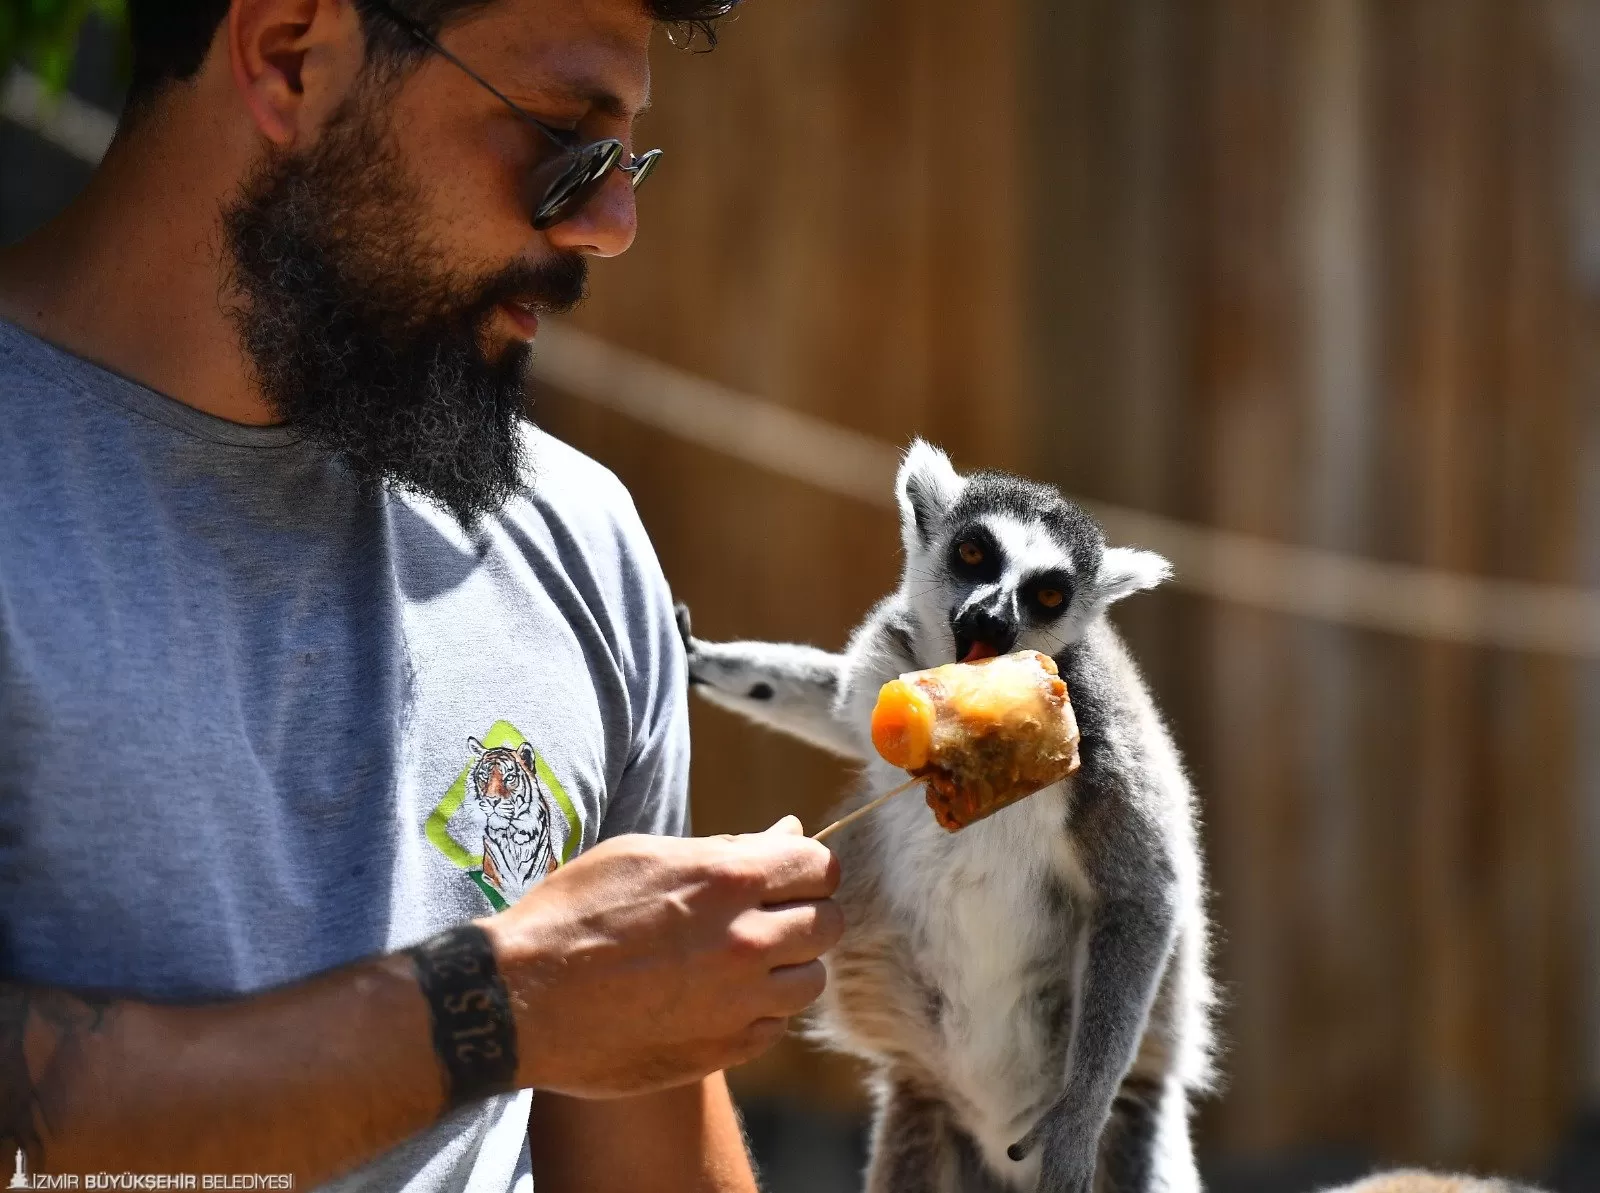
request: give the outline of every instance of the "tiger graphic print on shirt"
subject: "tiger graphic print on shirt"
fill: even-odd
[[[485,747],[477,738],[469,738],[469,746],[477,757],[469,773],[469,792],[485,818],[482,858],[482,875],[508,903],[515,902],[533,882],[560,865],[553,842],[553,818],[560,814],[539,779],[533,746],[525,742],[517,747]]]
[[[582,848],[584,831],[578,808],[542,752],[508,720],[500,719],[481,734],[462,737],[464,764],[422,826],[425,839],[480,892],[491,911],[504,911],[545,874],[571,858]]]

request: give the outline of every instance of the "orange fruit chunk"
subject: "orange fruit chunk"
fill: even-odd
[[[918,686],[903,679],[895,679],[883,685],[872,715],[871,728],[872,741],[881,756],[891,764],[914,772],[926,765],[931,747],[936,716],[934,703]]]

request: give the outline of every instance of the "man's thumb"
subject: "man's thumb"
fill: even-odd
[[[789,813],[765,831],[769,833],[782,833],[794,835],[803,835],[803,827],[799,817]]]

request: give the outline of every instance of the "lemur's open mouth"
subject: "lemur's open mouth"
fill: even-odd
[[[975,640],[971,642],[964,653],[960,655],[959,662],[968,663],[988,658],[997,657],[999,652],[991,645],[985,642]]]

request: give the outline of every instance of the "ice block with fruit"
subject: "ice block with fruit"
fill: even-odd
[[[1065,685],[1052,658],[1036,651],[1021,652],[908,673],[883,685],[871,720],[872,741],[883,759],[926,781],[928,805],[940,825],[952,833],[1071,775],[1078,767],[1080,734]]]

